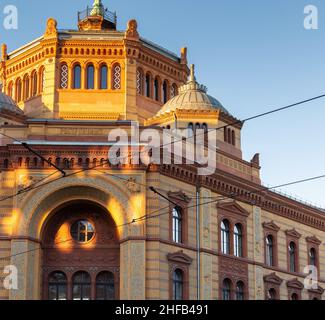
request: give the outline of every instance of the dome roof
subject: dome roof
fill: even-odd
[[[12,98],[3,93],[0,93],[0,111],[9,111],[16,114],[23,114],[23,111],[20,109]]]
[[[207,94],[207,88],[204,86],[197,83],[195,78],[194,71],[194,64],[191,67],[191,75],[189,80],[186,84],[179,88],[179,94],[175,97],[168,101],[157,114],[156,117],[159,117],[166,113],[172,112],[178,110],[185,110],[208,111],[213,111],[220,110],[225,113],[231,115],[222,105],[218,100],[211,96]]]

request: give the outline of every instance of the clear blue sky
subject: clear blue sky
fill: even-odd
[[[124,29],[129,18],[137,18],[139,25],[139,30],[142,36],[178,53],[182,46],[188,46],[190,63],[196,63],[198,80],[208,86],[210,94],[218,98],[229,111],[238,118],[242,119],[261,112],[325,93],[325,2],[320,0],[274,0],[270,1],[252,0],[166,0],[162,1],[142,0],[103,0],[109,9],[118,13],[119,29]],[[325,113],[325,99],[290,110],[246,123],[242,135],[244,158],[249,161],[256,152],[261,153],[262,179],[267,184],[276,185],[325,173],[324,125]],[[6,42],[10,51],[44,33],[46,20],[50,15],[58,20],[59,28],[76,28],[76,12],[92,4],[92,0],[58,0],[54,1],[34,0],[0,0],[0,42]],[[306,200],[325,206],[325,180],[321,180],[284,189]],[[17,5],[19,12],[19,29],[15,31],[7,31],[2,28],[3,14],[3,7],[8,4]],[[303,26],[304,7],[309,4],[317,5],[319,12],[319,30],[305,30]]]

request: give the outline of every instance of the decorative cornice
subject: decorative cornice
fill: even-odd
[[[250,213],[244,209],[237,203],[235,201],[231,201],[231,202],[222,203],[218,203],[217,205],[217,209],[225,210],[225,211],[239,215],[246,217],[248,217]]]
[[[296,289],[301,290],[305,289],[304,288],[304,284],[300,282],[296,277],[295,279],[289,280],[286,284],[288,288]]]
[[[321,287],[319,285],[317,289],[309,289],[308,292],[321,295],[324,293],[325,290]]]
[[[193,260],[192,258],[187,255],[182,251],[178,251],[180,252],[173,253],[169,253],[167,256],[168,261],[179,263],[187,265],[191,265]]]
[[[280,229],[280,227],[276,225],[273,221],[269,222],[265,222],[262,224],[264,229],[273,231],[278,232]]]
[[[316,236],[312,236],[310,237],[306,237],[306,240],[308,243],[312,243],[318,246],[321,244],[321,240],[319,240]]]
[[[295,238],[300,239],[302,235],[294,229],[290,229],[292,230],[286,230],[285,232],[287,236]]]
[[[284,280],[280,278],[280,277],[275,274],[277,273],[274,273],[267,275],[263,277],[264,281],[264,282],[271,283],[277,285],[281,285],[283,281]]]
[[[187,203],[187,204],[191,202],[191,198],[188,197],[184,192],[180,190],[181,191],[175,192],[168,192],[168,197],[174,200],[181,202]]]

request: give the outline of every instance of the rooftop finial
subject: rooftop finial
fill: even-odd
[[[195,71],[195,66],[193,63],[190,68],[190,77],[189,81],[192,82],[196,82]]]
[[[105,13],[105,9],[103,5],[101,0],[95,0],[93,4],[93,7],[90,14],[92,15],[90,16],[104,16]]]

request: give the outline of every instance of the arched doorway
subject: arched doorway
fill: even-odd
[[[96,204],[88,201],[74,201],[62,205],[51,214],[42,231],[42,295],[45,300],[113,300],[119,298],[119,276],[120,250],[119,239],[116,224],[107,210]]]

